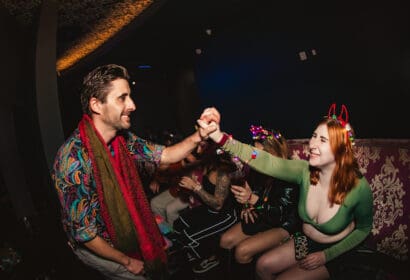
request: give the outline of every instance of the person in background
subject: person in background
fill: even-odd
[[[202,176],[198,174],[199,158],[207,142],[206,141],[202,141],[195,150],[184,159],[176,163],[170,165],[166,168],[162,170],[158,170],[155,175],[154,178],[150,184],[150,188],[154,193],[158,193],[160,186],[166,189],[153,197],[150,202],[151,208],[154,213],[160,215],[171,228],[174,222],[179,216],[180,211],[190,206],[191,207],[198,205],[198,200],[194,199],[192,191],[186,189],[179,186],[179,182],[184,175],[189,176],[195,174],[200,181]]]
[[[84,114],[77,128],[58,150],[52,172],[52,177],[61,205],[62,223],[74,253],[85,264],[97,270],[107,279],[147,279],[162,279],[167,276],[166,265],[167,260],[164,248],[164,242],[149,206],[139,176],[139,169],[142,163],[149,162],[155,166],[177,162],[188,156],[191,152],[211,132],[201,128],[179,143],[169,147],[158,145],[145,141],[129,131],[131,124],[130,115],[136,108],[131,96],[128,71],[123,67],[113,64],[96,67],[84,77],[81,95],[81,103]]]
[[[194,273],[203,273],[220,264],[216,255],[220,236],[226,230],[237,222],[237,217],[232,201],[229,190],[230,188],[231,176],[236,170],[236,166],[229,155],[217,149],[213,146],[208,148],[205,153],[201,158],[202,174],[202,182],[200,182],[196,176],[183,176],[180,182],[180,186],[194,192],[203,204],[181,214],[179,218],[174,222],[174,231],[176,234],[176,241],[173,243],[178,243],[188,249],[188,255],[196,260],[197,264],[193,266]]]
[[[275,247],[295,232],[300,230],[300,220],[297,213],[298,188],[294,185],[259,173],[252,169],[244,186],[231,185],[231,190],[235,196],[236,200],[243,206],[241,213],[241,222],[236,224],[222,235],[220,242],[220,246],[225,249],[231,249],[235,248],[235,257],[237,261],[242,264],[250,263],[255,255]],[[255,148],[265,151],[280,158],[287,159],[289,155],[288,148],[286,140],[279,131],[265,128],[261,126],[251,126],[250,130],[252,134]]]
[[[336,115],[336,104],[332,104],[326,117],[318,123],[309,142],[309,160],[289,160],[274,156],[267,152],[259,150],[238,141],[219,130],[219,122],[211,119],[220,119],[219,112],[214,108],[207,108],[198,123],[203,128],[216,127],[216,131],[210,134],[210,138],[216,142],[221,148],[245,161],[255,170],[270,176],[299,185],[300,191],[300,196],[298,208],[299,216],[303,220],[302,231],[291,239],[279,246],[267,252],[257,260],[257,274],[262,279],[326,279],[335,277],[343,272],[338,270],[342,263],[353,254],[371,231],[373,216],[373,201],[371,189],[365,177],[361,174],[353,152],[354,144],[354,132],[348,120],[348,112],[346,107],[342,105],[340,114]]]

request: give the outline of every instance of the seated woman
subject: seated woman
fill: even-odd
[[[174,222],[174,230],[175,234],[173,244],[182,244],[194,258],[199,259],[198,266],[194,267],[193,271],[199,273],[205,272],[220,263],[213,255],[217,247],[217,243],[219,239],[219,235],[225,231],[237,222],[237,216],[234,209],[230,195],[230,176],[236,169],[235,165],[228,154],[217,152],[214,145],[201,158],[201,162],[203,169],[202,183],[201,184],[195,176],[191,177],[186,176],[181,179],[180,186],[193,191],[198,197],[202,201],[202,205],[181,213],[180,217]]]
[[[159,192],[160,187],[165,189],[165,190],[156,195],[151,199],[150,203],[153,213],[162,217],[168,225],[170,227],[172,227],[175,220],[179,217],[179,213],[184,209],[188,207],[193,208],[201,203],[193,196],[192,191],[180,187],[179,183],[182,176],[189,176],[196,175],[200,183],[202,178],[201,170],[198,168],[200,155],[208,143],[204,141],[198,145],[197,149],[186,158],[178,163],[172,164],[161,170],[157,171],[149,186],[151,190],[155,193]]]
[[[179,181],[183,175],[197,174],[199,172],[195,169],[198,164],[198,159],[204,148],[207,144],[203,140],[194,151],[182,160],[176,163],[165,166],[161,166],[154,175],[153,179],[148,186],[155,195],[150,201],[151,208],[153,213],[163,218],[168,228],[172,228],[175,220],[179,217],[179,213],[184,209],[188,207],[194,207],[201,203],[192,196],[192,191],[187,190],[179,186]],[[174,137],[173,134],[163,134],[167,136],[164,142],[166,146],[174,145],[174,141],[180,139]],[[200,175],[198,179],[201,180]]]
[[[256,254],[263,252],[278,245],[296,231],[300,230],[301,223],[297,213],[298,188],[294,185],[262,174],[255,171],[251,170],[247,181],[245,181],[245,187],[232,185],[231,189],[237,201],[243,205],[243,209],[241,213],[241,222],[236,224],[222,235],[220,242],[220,246],[225,249],[231,249],[235,248],[235,257],[238,262],[243,264],[251,262]],[[283,158],[288,158],[288,147],[285,139],[279,132],[267,129],[260,126],[251,126],[252,137],[256,148],[266,151],[273,155]],[[253,193],[250,187],[252,185]]]
[[[209,129],[215,127],[216,131],[209,136],[225,150],[245,161],[256,170],[270,176],[299,185],[300,193],[298,208],[299,215],[303,221],[302,233],[295,235],[293,239],[269,251],[257,260],[257,273],[261,279],[327,279],[339,273],[338,269],[345,258],[354,253],[354,249],[365,240],[372,228],[372,218],[373,201],[371,189],[366,179],[360,172],[353,151],[354,132],[348,121],[347,108],[343,105],[340,115],[335,115],[336,104],[332,104],[327,117],[320,122],[314,131],[309,142],[309,160],[287,160],[253,148],[233,139],[219,130],[219,112],[214,108],[207,108],[198,123],[201,127]]]

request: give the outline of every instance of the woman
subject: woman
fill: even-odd
[[[201,201],[202,205],[189,210],[181,214],[179,218],[174,222],[174,231],[177,235],[173,242],[181,245],[189,249],[190,255],[199,260],[197,265],[192,270],[197,273],[202,273],[220,264],[215,255],[215,248],[220,234],[237,222],[237,217],[231,200],[229,196],[229,191],[231,175],[236,169],[235,165],[228,154],[218,152],[213,144],[213,148],[209,148],[201,158],[201,163],[203,167],[202,183],[194,176],[183,176],[179,184],[183,188],[193,191]]]
[[[160,187],[166,187],[166,189],[152,198],[150,202],[151,208],[154,214],[161,216],[165,221],[169,228],[173,226],[174,221],[178,218],[181,211],[188,207],[193,208],[201,203],[193,197],[192,192],[180,187],[179,182],[182,176],[191,174],[196,175],[199,181],[201,181],[202,174],[198,174],[197,165],[199,164],[199,158],[203,150],[208,145],[206,141],[201,141],[196,150],[189,155],[183,160],[177,163],[172,164],[166,167],[165,170],[158,170],[149,186],[153,193],[159,192]]]
[[[267,175],[300,185],[300,196],[298,208],[299,215],[303,221],[302,233],[278,247],[264,254],[257,262],[257,272],[260,278],[267,279],[277,278],[282,279],[326,279],[333,276],[337,271],[338,263],[366,238],[372,228],[372,193],[368,182],[359,171],[357,162],[354,157],[353,150],[354,133],[348,122],[347,108],[343,105],[340,116],[335,115],[335,104],[332,104],[327,117],[318,124],[309,142],[310,161],[281,159],[263,151],[258,151],[251,147],[234,140],[219,130],[219,112],[214,108],[208,108],[197,123],[203,127],[216,126],[217,130],[209,136],[224,149],[244,160],[254,169]]]
[[[235,225],[221,236],[220,246],[225,249],[231,249],[235,248],[235,257],[238,262],[243,264],[250,263],[255,255],[275,247],[283,240],[299,229],[300,224],[297,210],[298,188],[288,183],[259,173],[255,171],[251,170],[247,181],[245,181],[245,187],[232,185],[231,189],[236,199],[243,207],[241,214],[241,222]],[[251,126],[251,131],[254,142],[254,146],[271,154],[285,159],[288,158],[288,149],[286,141],[281,133],[258,126]],[[253,187],[253,192],[248,183]]]

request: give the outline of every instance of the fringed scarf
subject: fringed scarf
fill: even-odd
[[[79,125],[80,137],[85,146],[91,160],[93,173],[96,182],[101,214],[114,247],[131,257],[143,260],[145,270],[151,279],[166,279],[166,255],[164,249],[165,244],[151,211],[142,186],[135,163],[128,150],[123,136],[117,135],[111,142],[114,153],[113,157],[105,142],[94,126],[93,122],[88,115],[84,115]]]

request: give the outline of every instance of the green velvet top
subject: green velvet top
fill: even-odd
[[[308,161],[302,160],[288,160],[273,156],[270,154],[261,150],[257,150],[253,147],[239,142],[233,139],[228,139],[222,148],[246,162],[254,169],[264,174],[299,185],[300,189],[300,194],[298,208],[300,218],[306,223],[310,224],[323,234],[334,235],[342,231],[354,220],[355,222],[355,229],[344,238],[330,247],[324,250],[326,261],[329,261],[353,248],[363,241],[371,231],[373,219],[373,201],[371,189],[365,177],[360,178],[357,184],[347,195],[343,203],[336,214],[328,221],[319,225],[309,217],[306,210],[306,201],[308,190],[310,186],[310,174]],[[257,153],[256,158],[252,159],[252,153]]]

